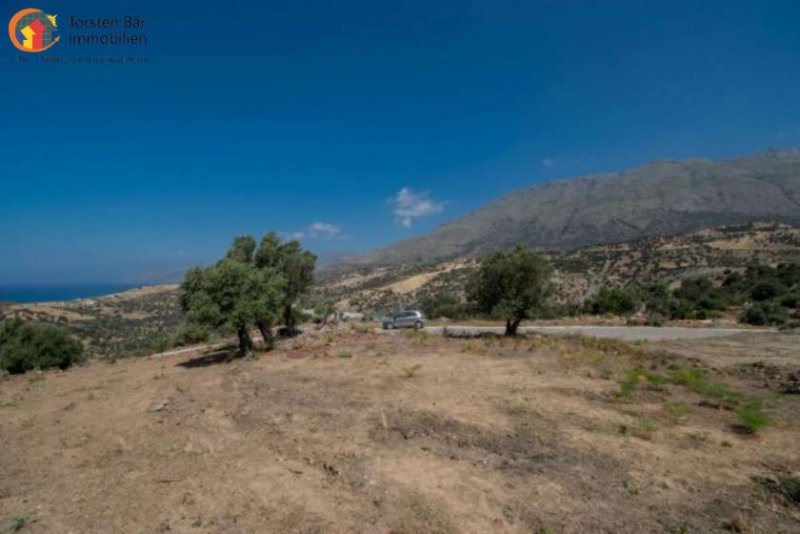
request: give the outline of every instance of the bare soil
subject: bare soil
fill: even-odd
[[[390,336],[346,330],[308,333],[254,359],[229,361],[225,353],[188,353],[177,356],[98,363],[72,370],[12,377],[0,383],[0,527],[29,532],[578,532],[800,532],[800,506],[778,490],[780,480],[800,474],[800,397],[783,389],[800,365],[798,335],[769,334],[702,340],[645,345],[570,337],[456,340],[405,332]],[[761,398],[774,420],[756,436],[736,432],[737,413],[711,405],[702,396],[681,386],[641,387],[630,397],[619,396],[620,384],[634,366],[665,373],[677,367],[705,368],[710,377],[746,395]]]

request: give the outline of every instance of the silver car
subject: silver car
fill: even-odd
[[[385,318],[382,321],[382,326],[384,329],[405,328],[422,329],[425,325],[425,320],[421,311],[415,310],[407,310]]]

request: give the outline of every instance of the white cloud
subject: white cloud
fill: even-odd
[[[308,233],[310,237],[323,237],[332,238],[341,235],[342,230],[339,225],[323,222],[313,222],[308,229]]]
[[[343,237],[342,232],[342,226],[325,222],[314,222],[302,230],[289,233],[290,238],[300,240],[307,238],[319,238],[330,239]]]
[[[394,215],[403,227],[410,227],[414,219],[421,217],[440,213],[444,208],[444,203],[435,201],[430,198],[428,192],[415,192],[409,188],[403,187],[391,201],[394,207]]]
[[[546,157],[541,161],[541,165],[547,169],[551,168],[555,165],[555,161],[554,159],[549,157]]]

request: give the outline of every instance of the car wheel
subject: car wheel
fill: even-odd
[[[414,329],[417,330],[418,330],[422,329],[424,325],[423,324],[421,321],[416,321],[414,324]]]

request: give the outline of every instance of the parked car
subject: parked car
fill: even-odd
[[[415,310],[407,310],[385,318],[382,321],[382,326],[384,329],[405,328],[422,329],[425,325],[425,319],[421,311]]]

